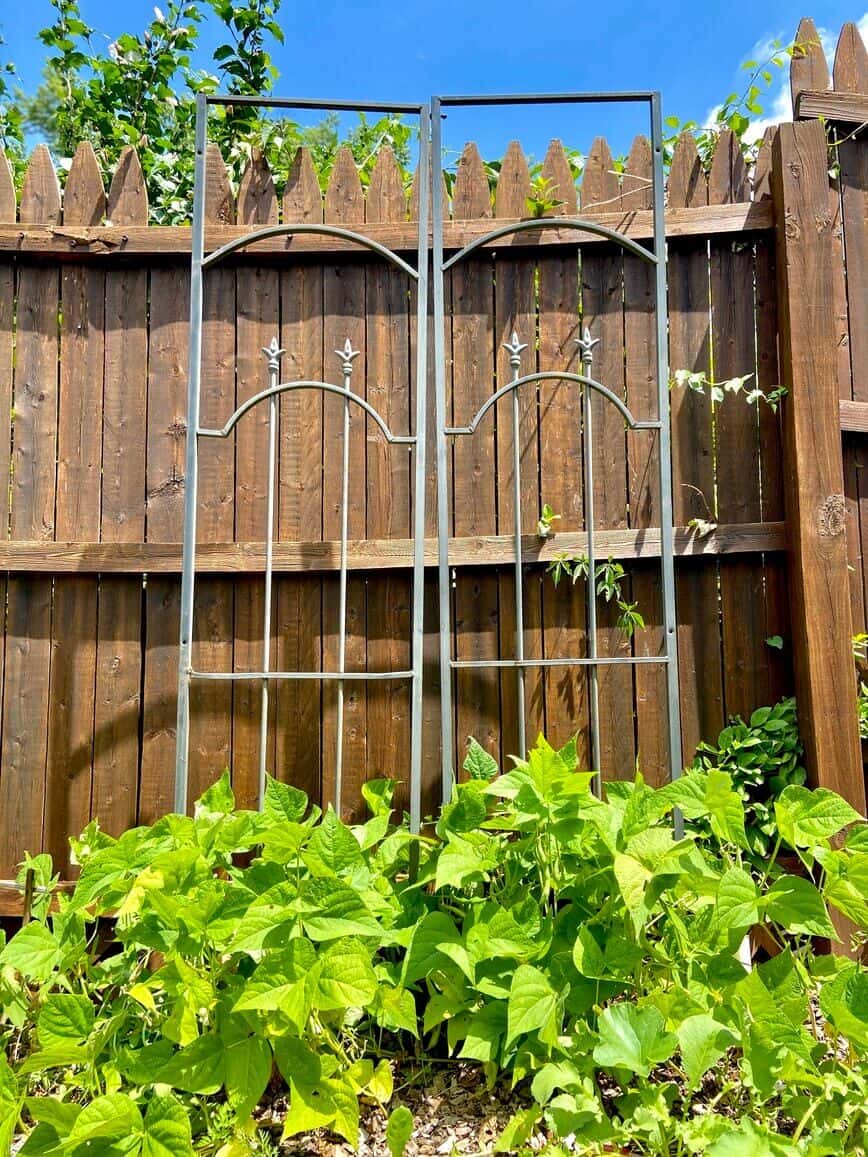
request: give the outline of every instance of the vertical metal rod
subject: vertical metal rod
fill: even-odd
[[[276,459],[277,429],[277,396],[273,394],[269,401],[269,418],[267,484],[265,582],[262,662],[262,672],[270,672],[272,617],[272,589]],[[265,677],[262,682],[259,757],[259,782],[258,805],[262,810],[265,797],[269,702],[269,682]],[[278,338],[274,337],[268,347],[264,347],[262,352],[268,357],[269,387],[273,389],[279,384],[280,359],[284,351],[279,346]]]
[[[349,467],[350,401],[345,397],[343,419],[341,520],[339,596],[339,629],[338,672],[343,675],[346,669],[346,622]],[[339,818],[342,814],[342,774],[344,710],[344,680],[338,679],[337,692],[335,809]],[[344,380],[344,390],[351,392],[352,363],[361,351],[354,351],[348,337],[343,349],[334,351],[341,360]]]
[[[674,561],[669,380],[667,340],[667,298],[664,200],[662,115],[659,93],[653,93],[651,101],[651,120],[653,155],[653,208],[654,250],[656,258],[656,325],[658,396],[660,493],[661,497],[661,559],[666,664],[670,771],[673,779],[681,776],[682,764]],[[683,820],[679,813],[675,815],[675,834],[678,839],[683,833]]]
[[[204,94],[198,94],[196,100],[195,165],[190,302],[189,356],[186,431],[184,516],[177,714],[174,807],[176,812],[186,813],[188,801],[190,705],[190,673],[192,666],[192,643],[195,573],[195,554],[198,484],[198,434],[200,414],[203,288],[202,279],[202,263],[204,255],[204,213],[206,173],[207,105]]]
[[[593,434],[591,392],[586,385],[583,392],[585,523],[587,539],[588,573],[587,587],[588,609],[589,659],[596,660],[598,656],[597,644],[595,522],[593,460]],[[590,713],[593,769],[595,773],[594,789],[597,794],[601,794],[601,750],[599,716],[598,666],[593,662],[589,667],[590,689]],[[582,371],[584,376],[591,377],[593,347],[600,341],[591,337],[589,329],[585,326],[582,338],[575,339],[581,351]]]
[[[416,337],[416,402],[414,428],[415,437],[413,534],[414,538],[413,586],[411,742],[410,780],[410,829],[413,834],[421,828],[422,733],[423,703],[424,611],[424,560],[425,538],[427,372],[428,278],[428,241],[430,173],[429,141],[431,128],[429,110],[424,106],[420,118],[418,225]]]
[[[516,635],[515,640],[515,656],[520,663],[524,660],[523,570],[521,503],[521,474],[520,416],[518,390],[514,388],[511,395],[512,407],[513,454],[513,487],[515,562],[514,566]],[[517,667],[517,703],[519,754],[523,759],[527,752],[526,733],[525,683],[526,672],[524,667]],[[514,330],[510,343],[503,343],[510,355],[509,361],[513,372],[513,382],[517,381],[521,372],[521,352],[527,348],[527,344],[522,344]]]
[[[439,650],[440,661],[442,802],[447,803],[451,796],[453,780],[453,748],[450,581],[448,556],[449,540],[449,494],[447,478],[448,452],[446,433],[445,322],[443,272],[443,234],[441,104],[437,97],[432,102],[432,239],[434,276],[433,293],[436,448],[438,551]]]

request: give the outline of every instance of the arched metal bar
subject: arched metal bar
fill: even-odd
[[[658,258],[653,252],[618,231],[594,222],[579,218],[553,217],[551,218],[536,218],[504,225],[487,233],[471,242],[443,263],[442,268],[444,272],[462,260],[473,251],[502,237],[517,233],[540,230],[549,228],[570,229],[586,232],[605,238],[623,247],[650,264],[658,264]]]
[[[525,384],[549,380],[565,380],[584,385],[597,391],[609,400],[620,412],[631,429],[658,429],[661,422],[635,419],[627,405],[611,390],[591,377],[570,372],[553,370],[534,373],[520,377],[510,382],[491,395],[477,412],[469,425],[461,427],[446,427],[444,431],[447,435],[462,435],[475,433],[483,417],[501,398]]]
[[[362,234],[334,225],[311,223],[296,223],[267,226],[234,239],[204,257],[202,261],[202,268],[215,264],[227,256],[241,248],[260,240],[283,235],[290,236],[294,234],[316,234],[337,237],[356,243],[378,254],[404,272],[415,280],[419,278],[418,271],[387,247]]]
[[[381,430],[388,442],[392,444],[416,445],[416,437],[412,435],[394,435],[380,414],[365,399],[341,386],[316,380],[299,380],[279,384],[261,391],[250,398],[237,408],[222,428],[199,428],[198,435],[205,437],[227,437],[240,419],[252,408],[260,402],[266,400],[284,392],[300,389],[317,389],[334,394],[358,405],[368,414]]]

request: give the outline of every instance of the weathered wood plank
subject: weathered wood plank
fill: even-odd
[[[865,786],[855,714],[841,452],[830,288],[834,253],[827,225],[826,139],[822,124],[813,121],[779,126],[773,152],[772,185],[779,220],[787,225],[778,232],[779,305],[783,378],[790,392],[784,411],[787,455],[786,503],[791,532],[791,603],[796,687],[807,765],[814,782],[838,791],[864,814]]]
[[[455,266],[451,275],[452,372],[449,384],[453,421],[467,422],[494,389],[492,258],[489,254],[471,257]],[[455,535],[487,534],[496,530],[496,447],[494,423],[485,423],[476,434],[453,439],[452,517]],[[467,569],[457,575],[454,597],[454,652],[459,659],[495,659],[499,657],[499,597],[497,576],[478,569]],[[499,676],[497,671],[460,669],[455,676],[456,766],[462,767],[469,738],[473,737],[500,761],[501,755]],[[457,217],[487,219],[493,214],[487,177],[476,145],[466,145],[459,162],[453,196],[453,214]]]
[[[52,260],[96,258],[121,261],[133,258],[178,259],[189,255],[192,246],[189,226],[118,226],[76,227],[4,222],[0,223],[0,251]],[[667,237],[706,236],[760,232],[774,228],[772,204],[764,201],[666,210]],[[250,249],[247,261],[288,254],[317,256],[327,260],[337,253],[343,257],[360,251],[358,244],[338,238],[310,234],[263,239]],[[520,233],[493,243],[498,249],[601,244],[599,235],[566,228],[548,228],[538,232]],[[620,231],[634,241],[647,241],[653,238],[653,215],[647,211],[624,212],[607,210],[582,212],[585,219]],[[415,222],[377,224],[365,231],[371,238],[399,253],[415,253],[418,240]],[[457,218],[444,224],[444,246],[447,251],[455,251],[491,230],[491,223]],[[250,232],[240,227],[214,226],[206,229],[206,251],[211,251]],[[112,199],[109,195],[109,219],[115,221],[111,214]]]
[[[600,343],[593,351],[593,374],[622,398],[625,392],[623,284],[624,253],[611,247],[604,251],[594,249],[582,255],[581,271],[583,324]],[[627,451],[624,421],[609,401],[596,393],[591,397],[595,524],[598,529],[627,529]],[[632,670],[626,665],[608,665],[598,670],[601,771],[604,779],[632,777],[635,765],[635,710]],[[620,188],[609,145],[603,138],[596,139],[588,155],[581,190],[583,212],[596,205],[620,204]],[[631,645],[616,624],[617,608],[597,597],[597,649],[599,656],[626,655]],[[595,547],[599,559],[606,561],[601,546]],[[575,678],[586,679],[586,672],[578,671]],[[592,583],[588,583],[588,598],[593,597]],[[586,437],[585,454],[591,452]]]
[[[146,483],[148,313],[148,270],[142,266],[105,270],[105,354],[102,425],[102,500],[100,536],[106,550],[118,543],[139,544],[145,536]],[[136,822],[140,757],[140,728],[142,665],[142,577],[101,576],[99,594],[92,813],[107,832],[116,836]],[[147,224],[147,196],[137,155],[131,150],[122,155],[111,186],[108,211],[117,224]]]
[[[799,93],[796,103],[796,115],[797,119],[823,118],[848,126],[865,124],[868,119],[868,93],[823,90],[819,91],[806,91]]]
[[[280,403],[280,471],[278,513],[278,538],[285,543],[323,538],[323,399],[318,393],[286,393]],[[321,725],[322,687],[313,681],[284,682],[275,687],[275,772],[319,801],[321,792],[322,729]],[[281,343],[286,352],[282,361],[284,378],[323,380],[323,270],[318,264],[297,263],[281,273]],[[322,665],[322,583],[318,577],[296,577],[276,580],[277,632],[277,661],[283,669],[320,670]],[[306,150],[296,152],[283,200],[283,221],[323,221],[323,202],[312,161]]]
[[[68,835],[82,831],[89,819],[92,789],[98,588],[96,577],[64,577],[55,580],[44,829],[44,844],[62,875],[70,870]],[[60,376],[58,410],[56,534],[63,538],[99,538],[102,477],[102,422],[105,328],[105,270],[71,265],[64,267],[61,278]],[[76,151],[68,177],[63,209],[65,222],[89,224],[101,221],[105,202],[101,176],[91,145],[82,143]]]
[[[41,540],[16,540],[0,543],[0,571],[38,573],[179,574],[181,570],[181,543],[115,541],[93,542],[45,542]],[[694,528],[683,527],[675,529],[675,552],[677,556],[710,558],[714,556],[787,550],[784,522],[721,524],[710,534],[701,538]],[[265,568],[265,545],[260,541],[219,543],[203,541],[197,548],[197,570],[204,574],[260,574]],[[289,541],[274,544],[274,568],[277,574],[335,572],[339,566],[339,541]],[[477,535],[450,538],[449,558],[452,565],[499,566],[514,562],[513,535]],[[348,567],[352,570],[379,570],[412,566],[412,539],[348,540]],[[598,550],[619,559],[652,559],[660,556],[660,529],[620,529],[597,531]],[[535,534],[523,536],[522,549],[528,563],[549,563],[558,553],[586,549],[587,541],[584,531],[560,531],[543,541]],[[425,539],[425,566],[436,566],[436,538]]]
[[[399,271],[380,264],[365,267],[367,371],[366,398],[394,431],[408,432],[412,429],[410,347],[410,279]],[[377,538],[407,537],[411,532],[411,472],[414,459],[406,447],[390,446],[372,420],[366,422],[366,535]],[[405,670],[411,667],[412,593],[407,574],[369,578],[367,605],[367,661],[369,670]],[[389,776],[395,767],[409,767],[411,687],[407,679],[394,682],[378,681],[367,687],[367,719],[366,778]],[[381,150],[374,167],[366,201],[366,224],[407,220],[407,200],[398,166],[389,147]],[[395,798],[399,812],[409,807],[405,776]]]

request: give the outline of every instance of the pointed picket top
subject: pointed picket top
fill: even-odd
[[[801,20],[796,35],[796,43],[801,46],[793,54],[790,64],[790,85],[792,103],[794,114],[799,94],[804,91],[816,91],[828,89],[830,82],[828,66],[823,48],[814,21],[807,17]]]
[[[528,348],[528,344],[521,342],[516,330],[513,330],[510,341],[502,343],[502,347],[509,352],[509,364],[515,370],[521,369],[521,353]]]
[[[542,176],[549,181],[549,191],[551,199],[562,202],[547,212],[544,216],[575,216],[578,210],[578,200],[575,180],[566,153],[560,140],[554,138],[549,145],[542,166]]]
[[[351,377],[353,370],[353,361],[360,356],[361,351],[353,349],[351,338],[347,337],[343,347],[333,351],[340,361],[343,374],[347,377]]]
[[[79,144],[72,161],[64,192],[63,203],[63,219],[65,224],[89,226],[102,224],[105,214],[106,200],[102,177],[95,153],[89,141],[85,141]]]
[[[61,213],[61,196],[59,183],[48,149],[43,143],[34,148],[25,173],[22,191],[20,217],[21,223],[44,224],[59,224]]]
[[[597,207],[608,210],[617,209],[620,199],[620,185],[609,146],[605,138],[598,137],[594,141],[586,160],[581,190],[582,211]]]
[[[621,184],[621,207],[629,210],[650,209],[653,204],[653,162],[651,144],[647,137],[640,135],[633,140]]]
[[[322,194],[311,156],[307,148],[299,147],[296,151],[289,172],[282,201],[282,219],[285,224],[310,223],[322,223],[323,216]]]
[[[325,217],[327,221],[346,224],[363,222],[364,218],[364,196],[357,167],[350,149],[345,146],[338,150],[329,180],[325,200]]]
[[[17,205],[12,168],[4,150],[0,149],[0,222],[11,223],[16,222],[16,209]]]
[[[491,197],[487,177],[481,156],[475,143],[470,142],[466,144],[458,162],[453,192],[453,220],[464,220],[492,217]]]
[[[264,153],[255,147],[240,180],[237,207],[238,222],[245,225],[264,226],[278,223],[278,203],[272,175]]]
[[[372,172],[366,200],[366,222],[404,221],[407,219],[407,200],[402,176],[392,150],[387,145],[379,153]]]
[[[702,166],[694,136],[689,132],[683,132],[679,137],[675,146],[670,167],[667,189],[668,193],[668,202],[671,207],[694,207],[707,205],[708,193],[707,179]]]
[[[530,175],[527,161],[518,141],[512,140],[508,147],[502,163],[496,186],[495,197],[495,216],[502,218],[520,218],[528,216],[527,199],[531,191]]]
[[[757,201],[770,199],[772,195],[770,182],[771,174],[771,168],[772,146],[776,130],[774,126],[766,129],[759,147],[753,175],[753,199]]]
[[[136,150],[129,145],[121,152],[109,190],[107,208],[107,219],[111,224],[148,225],[148,196],[143,172]]]
[[[419,179],[418,167],[414,172],[410,200],[410,219],[414,221],[418,221],[419,198],[418,177]],[[448,190],[446,183],[445,177],[441,172],[441,202],[443,213],[443,219],[448,221],[450,214],[450,200]],[[432,175],[432,190],[433,188],[433,173]]]
[[[709,204],[716,205],[742,202],[749,199],[746,164],[739,140],[731,130],[725,129],[720,133],[716,142],[709,178]]]
[[[863,93],[868,92],[868,50],[857,26],[850,21],[842,26],[838,41],[833,65],[834,87],[838,92]]]
[[[207,222],[224,226],[234,225],[236,218],[235,201],[229,178],[228,171],[219,148],[214,142],[209,142],[206,152],[206,169],[204,215]]]

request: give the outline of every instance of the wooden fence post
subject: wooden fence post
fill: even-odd
[[[828,189],[828,166],[825,130],[819,121],[780,125],[774,138],[771,180],[776,220],[782,382],[790,391],[783,408],[785,431],[785,487],[789,539],[791,606],[796,691],[807,765],[812,784],[836,790],[864,815],[865,787],[856,715],[854,666],[851,649],[851,616],[845,530],[845,509],[834,322],[834,251]]]

